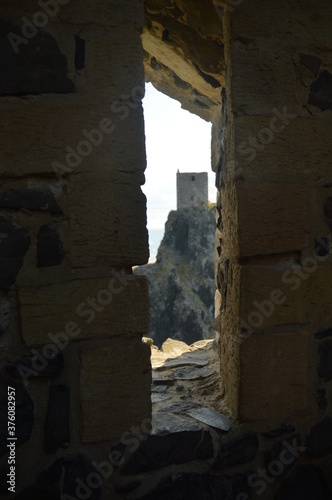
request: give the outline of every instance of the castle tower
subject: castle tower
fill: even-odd
[[[186,208],[199,205],[206,204],[208,203],[208,176],[207,172],[203,172],[199,173],[195,172],[189,173],[180,173],[178,169],[177,174],[177,209]]]

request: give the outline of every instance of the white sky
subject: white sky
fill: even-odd
[[[181,172],[209,172],[209,199],[215,203],[214,174],[211,169],[211,124],[182,109],[180,103],[157,91],[151,84],[146,84],[146,95],[143,102],[144,107],[147,159],[146,182],[142,188],[147,197],[147,204],[148,230],[163,229],[169,212],[176,209],[176,173],[178,168]]]

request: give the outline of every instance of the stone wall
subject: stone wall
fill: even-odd
[[[7,385],[15,388],[17,417],[16,476],[16,492],[20,492],[35,482],[43,469],[60,470],[60,475],[54,472],[53,492],[44,492],[45,498],[58,498],[60,488],[69,495],[77,475],[84,479],[92,461],[109,455],[100,447],[95,452],[92,443],[103,442],[108,451],[112,441],[150,417],[150,350],[140,339],[149,329],[149,305],[147,279],[132,275],[132,266],[146,263],[148,259],[148,240],[146,226],[146,200],[141,190],[146,162],[142,98],[144,94],[143,53],[140,36],[144,20],[143,3],[136,0],[86,1],[84,5],[70,1],[29,2],[3,1],[0,8],[2,65],[1,92],[0,234],[1,387],[1,434],[7,430]],[[8,449],[1,447],[1,480],[7,472]],[[22,498],[36,498],[41,485],[37,482],[35,488],[24,492]],[[2,480],[2,492],[14,497]]]

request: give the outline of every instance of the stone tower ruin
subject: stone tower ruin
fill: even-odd
[[[207,205],[208,201],[208,174],[205,172],[199,173],[195,172],[189,173],[180,173],[178,170],[176,180],[177,178],[177,209],[188,208],[194,206],[203,205],[203,204]]]

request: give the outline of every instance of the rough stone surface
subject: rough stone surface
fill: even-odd
[[[308,214],[307,210],[308,196],[307,187],[295,184],[268,184],[264,183],[260,184],[247,183],[238,185],[237,189],[238,201],[238,215],[240,246],[240,257],[246,257],[255,255],[274,254],[303,249],[308,246]]]
[[[19,226],[0,216],[0,288],[8,289],[11,285],[15,283],[16,278],[23,264],[24,258],[30,244],[30,236],[28,230]]]
[[[37,263],[38,267],[60,265],[64,258],[64,254],[62,242],[59,233],[55,224],[49,224],[41,227],[38,233],[37,238]]]
[[[24,189],[14,189],[0,193],[0,208],[25,209],[35,211],[47,211],[56,214],[62,214],[62,210],[55,199],[54,196],[50,190],[46,190],[28,188]]]
[[[198,425],[188,421],[180,417],[166,414],[164,415],[156,415],[155,419],[152,423],[152,434],[147,437],[125,465],[122,469],[122,474],[135,474],[164,467],[171,464],[179,464],[201,459],[207,459],[213,456],[213,448],[212,439],[210,433],[204,430]]]
[[[282,484],[276,498],[278,500],[293,500],[296,498],[303,500],[325,500],[326,498],[322,481],[322,477],[319,469],[312,465],[299,465],[294,471]]]
[[[83,442],[95,442],[114,439],[120,436],[134,425],[141,425],[146,419],[150,420],[151,408],[151,395],[150,391],[151,383],[150,352],[149,346],[143,343],[133,342],[127,345],[123,345],[123,340],[120,344],[114,340],[109,347],[93,349],[88,352],[82,352],[81,357],[80,391],[82,411],[81,432]]]
[[[310,432],[306,441],[307,453],[311,455],[316,456],[325,455],[332,452],[332,417],[327,416],[318,424],[312,428]]]
[[[247,329],[249,334],[272,327],[280,325],[305,324],[310,321],[310,316],[321,316],[326,302],[324,297],[321,283],[319,292],[314,292],[313,283],[310,287],[311,293],[311,307],[307,308],[309,290],[308,279],[313,281],[316,276],[305,274],[309,278],[301,280],[297,273],[302,271],[299,265],[287,263],[282,266],[247,265],[240,269],[240,277],[241,281],[238,299],[240,303],[240,327]],[[324,295],[329,293],[324,291]]]
[[[146,199],[138,183],[134,184],[131,176],[123,174],[118,180],[113,180],[109,174],[87,174],[80,176],[70,176],[68,197],[70,216],[71,240],[71,262],[73,267],[106,267],[111,266],[118,267],[145,264],[148,260],[148,236],[146,228]],[[90,208],[87,212],[85,202],[87,191],[90,201],[95,200]]]
[[[146,25],[143,32],[142,40],[145,53],[145,69],[147,81],[151,81],[157,89],[179,100],[184,108],[207,120],[211,120],[213,113],[221,104],[221,88],[224,82],[223,31],[222,23],[211,1],[204,2],[204,6],[197,3],[179,0],[175,5],[168,0],[162,3],[149,0],[145,4]]]
[[[285,417],[294,411],[305,410],[307,405],[307,383],[308,357],[307,348],[308,336],[306,332],[288,333],[271,333],[251,336],[242,343],[240,348],[241,370],[240,393],[240,416],[245,420],[252,420]]]
[[[332,340],[325,340],[319,347],[318,351],[320,355],[320,362],[318,368],[318,372],[320,377],[324,379],[324,381],[328,382],[332,380]]]
[[[144,147],[144,129],[143,114],[140,100],[143,92],[139,85],[139,97],[128,95],[119,100],[119,95],[112,101],[109,95],[105,104],[87,102],[85,97],[73,95],[69,100],[55,94],[51,101],[45,98],[20,100],[12,99],[4,103],[2,109],[3,125],[0,129],[0,145],[2,149],[3,161],[0,177],[15,179],[39,174],[58,177],[59,182],[66,181],[70,205],[68,210],[77,209],[76,216],[83,211],[81,223],[89,224],[95,210],[99,212],[102,199],[108,209],[103,218],[112,216],[110,211],[115,201],[120,201],[122,209],[138,215],[136,202],[141,210],[140,226],[145,224],[145,202],[138,186],[144,182],[143,172],[146,166],[146,155]],[[99,129],[102,122],[107,127],[99,145],[88,144],[86,134]],[[15,138],[8,135],[8,130],[16,129]],[[90,210],[86,210],[87,192],[91,205]],[[107,192],[112,192],[112,197],[107,197]],[[83,174],[78,179],[76,174]],[[78,151],[83,151],[83,157]]]
[[[148,294],[146,278],[118,273],[106,278],[76,280],[53,284],[48,286],[30,287],[20,287],[19,292],[19,300],[21,307],[21,318],[23,337],[27,345],[42,344],[51,340],[55,342],[48,334],[52,332],[55,336],[60,332],[66,332],[67,339],[78,339],[130,334],[145,334],[148,330]],[[94,301],[97,310],[86,301],[90,300]]]
[[[194,207],[170,212],[166,223],[164,237],[159,248],[156,263],[141,267],[135,270],[135,274],[143,274],[148,277],[150,288],[151,318],[149,335],[159,347],[169,337],[191,344],[197,340],[215,336],[210,326],[213,319],[214,299],[215,292],[213,251],[215,227],[214,214],[214,209]]]
[[[223,470],[237,465],[246,463],[255,458],[258,451],[258,447],[259,445],[257,435],[254,433],[249,433],[242,436],[230,439],[224,445],[223,443],[220,450],[218,453],[214,466],[218,470]]]
[[[54,385],[50,387],[48,408],[46,422],[45,445],[45,451],[50,454],[57,452],[58,447],[65,448],[69,446],[70,439],[69,418],[69,412],[70,396],[69,387],[65,385]]]
[[[33,356],[31,357],[19,358],[13,363],[5,366],[6,373],[13,377],[22,378],[26,376],[40,377],[45,378],[54,377],[58,376],[61,372],[64,365],[64,360],[63,355],[60,351],[56,356],[50,359],[47,359],[47,364],[45,365],[35,364],[36,360]]]
[[[30,439],[32,433],[34,422],[34,404],[29,394],[23,385],[12,381],[8,381],[1,377],[0,382],[0,420],[1,428],[4,429],[8,427],[8,386],[15,388],[16,423],[16,446],[19,446],[26,442]],[[0,448],[0,455],[3,455],[7,450],[5,441],[2,441]]]

